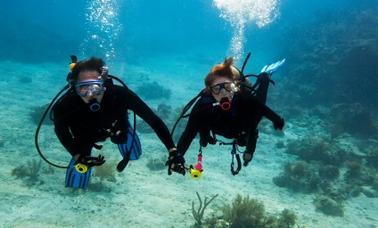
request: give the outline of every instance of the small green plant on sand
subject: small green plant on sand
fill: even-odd
[[[297,217],[294,213],[287,209],[283,210],[280,214],[276,215],[270,215],[265,212],[264,204],[256,199],[249,198],[249,196],[243,197],[238,194],[231,204],[226,204],[220,208],[222,215],[214,215],[203,223],[196,227],[221,228],[290,228],[295,227],[296,223]]]
[[[209,199],[206,196],[204,200],[204,202],[197,191],[196,193],[197,197],[199,201],[199,205],[197,211],[195,208],[194,201],[192,201],[192,214],[196,222],[195,225],[195,227],[201,227],[204,214],[205,210],[210,203],[219,195],[217,194],[215,195]]]
[[[295,214],[291,211],[284,209],[278,217],[271,215],[267,215],[265,212],[264,204],[255,199],[248,198],[250,196],[242,197],[241,195],[237,195],[231,205],[225,205],[222,209],[223,215],[223,219],[228,223],[228,227],[237,228],[235,227],[245,228],[249,227],[260,228],[285,228],[294,227],[297,218]]]

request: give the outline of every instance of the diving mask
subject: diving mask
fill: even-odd
[[[237,86],[232,82],[223,82],[210,87],[211,92],[216,95],[219,95],[223,89],[229,92],[237,92]]]
[[[105,83],[101,80],[86,80],[78,82],[75,85],[75,89],[77,94],[82,97],[95,96],[101,95],[106,89],[103,85]]]

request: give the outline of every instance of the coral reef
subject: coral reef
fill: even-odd
[[[308,193],[317,192],[320,184],[320,179],[316,173],[316,171],[312,169],[311,165],[304,161],[297,161],[293,163],[286,164],[283,172],[278,176],[273,178],[273,182],[280,187],[285,187],[293,190],[291,191]]]
[[[297,37],[296,46],[288,45],[284,49],[285,56],[295,64],[289,64],[284,70],[286,75],[291,75],[290,79],[287,80],[285,88],[286,93],[281,98],[293,104],[293,106],[309,106],[340,103],[352,104],[358,102],[367,107],[374,107],[377,99],[378,83],[378,78],[372,73],[378,71],[376,61],[378,58],[378,52],[375,38],[378,34],[377,25],[378,27],[377,9],[369,7],[369,10],[351,9],[342,11],[329,13],[320,17],[309,24],[307,23],[298,23],[282,32],[286,34],[281,37]],[[302,34],[312,34],[310,39]],[[328,18],[324,21],[322,18]],[[288,42],[286,39],[282,42]],[[310,79],[307,78],[311,75]]]
[[[351,197],[356,197],[362,194],[368,197],[378,197],[378,174],[373,164],[375,164],[375,150],[370,150],[366,156],[359,154],[350,153],[340,149],[337,144],[329,140],[318,138],[300,140],[288,144],[287,153],[298,155],[299,159],[305,159],[305,161],[299,160],[284,166],[284,171],[277,176],[273,178],[273,182],[278,186],[287,188],[293,191],[308,193],[314,193],[318,195],[317,199],[313,201],[315,206],[320,212],[334,216],[343,216],[342,204]]]
[[[144,82],[139,86],[137,87],[136,92],[137,94],[145,99],[149,100],[164,99],[168,99],[170,98],[172,93],[171,90],[168,89],[159,84],[158,82],[154,81],[152,82]]]
[[[336,104],[332,106],[331,111],[332,115],[330,116],[329,121],[331,136],[336,137],[343,133],[348,133],[352,135],[362,137],[362,138],[371,137],[378,133],[378,129],[373,120],[371,110],[359,103],[355,103],[351,104],[341,103],[343,104]]]
[[[353,182],[360,179],[362,175],[362,168],[363,168],[361,164],[357,162],[348,162],[347,165],[347,170],[345,174],[344,173],[344,177],[347,181],[348,182]]]
[[[331,181],[336,179],[340,176],[340,172],[338,167],[331,165],[326,165],[324,166],[320,166],[318,172],[321,179],[331,180]]]
[[[354,162],[348,162],[347,165],[347,169],[345,173],[344,174],[344,179],[347,184],[353,186],[369,186],[375,189],[375,187],[378,181],[378,174],[376,170],[376,169],[371,168],[364,166],[360,163]]]
[[[301,159],[309,162],[312,161],[319,161],[325,164],[335,165],[340,166],[347,159],[348,153],[340,148],[334,143],[328,139],[316,137],[311,137],[291,142],[288,144],[286,152],[290,154],[296,155]]]
[[[319,196],[314,199],[314,204],[317,210],[318,210],[322,212],[327,215],[336,216],[343,216],[344,214],[344,208],[343,203],[339,201],[339,202],[333,199],[326,196]]]

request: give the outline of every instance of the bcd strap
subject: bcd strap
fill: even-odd
[[[216,139],[216,142],[218,142],[220,146],[221,145],[232,145],[231,156],[232,154],[231,169],[230,167],[231,172],[234,176],[238,174],[240,171],[242,166],[241,165],[241,161],[240,156],[237,152],[237,139],[233,140],[233,142],[229,143],[221,141]],[[235,171],[235,164],[234,160],[236,156],[237,167]],[[213,134],[213,137],[215,137],[215,134]]]
[[[240,156],[237,152],[236,140],[235,142],[234,140],[233,145],[231,153],[232,157],[231,168],[231,172],[234,176],[238,174],[241,169],[241,161]],[[236,171],[234,168],[234,157],[236,157],[237,166]]]

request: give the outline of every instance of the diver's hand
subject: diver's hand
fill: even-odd
[[[280,118],[273,123],[273,126],[275,130],[282,130],[285,124],[284,119],[280,117]]]
[[[97,157],[85,156],[81,156],[77,159],[77,163],[81,163],[89,167],[98,166],[100,166],[104,164],[105,163],[104,156],[100,155]]]
[[[243,161],[244,161],[243,165],[245,166],[249,166],[247,165],[252,161],[253,157],[253,153],[244,152],[243,157]]]
[[[168,159],[166,163],[166,166],[168,166],[168,175],[172,175],[172,171],[175,172],[185,175],[185,166],[184,168],[185,160],[184,158],[175,148],[170,150]]]

